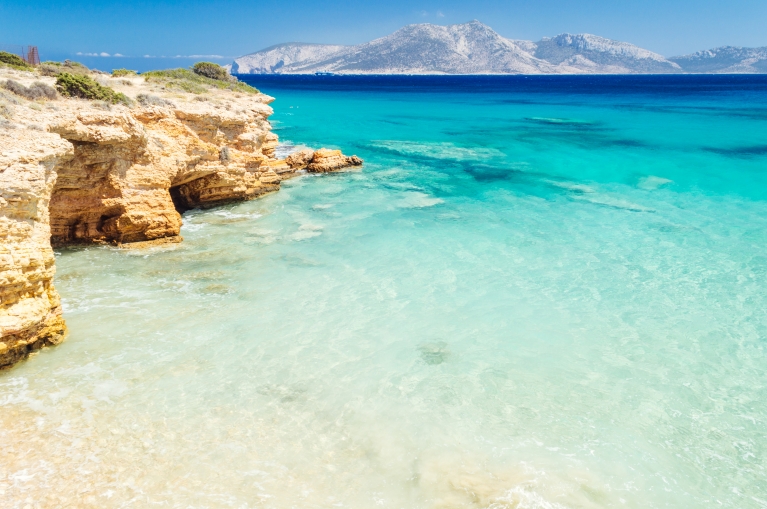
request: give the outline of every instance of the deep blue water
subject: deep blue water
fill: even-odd
[[[238,75],[239,79],[259,88],[268,93],[269,89],[275,90],[354,91],[416,92],[433,93],[445,92],[526,94],[537,93],[549,95],[567,93],[603,95],[609,94],[630,95],[634,94],[672,96],[708,93],[739,95],[748,92],[764,93],[767,88],[767,75],[571,75],[539,76],[527,75],[449,76],[427,75],[406,76],[390,75],[357,76],[271,75]]]

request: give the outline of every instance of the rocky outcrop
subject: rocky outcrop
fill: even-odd
[[[343,156],[339,150],[303,151],[282,161],[273,158],[279,142],[268,121],[273,98],[262,94],[246,94],[214,89],[204,96],[169,91],[138,78],[120,80],[101,77],[107,84],[131,97],[149,93],[161,96],[143,106],[114,106],[73,99],[61,99],[49,102],[33,102],[1,92],[0,112],[5,112],[0,127],[0,367],[15,363],[36,348],[62,341],[65,329],[59,298],[53,286],[54,262],[52,246],[76,243],[125,243],[180,240],[181,214],[185,210],[253,198],[279,190],[280,182],[302,171],[325,172],[362,164],[358,158]],[[24,83],[42,79],[29,73],[4,70],[0,73]]]
[[[310,149],[303,149],[298,151],[297,151],[287,157],[286,157],[285,161],[288,166],[293,169],[302,169],[309,165],[308,164],[312,162],[315,152]]]
[[[361,166],[362,160],[355,156],[348,157],[343,155],[340,150],[336,150],[320,149],[314,153],[310,162],[306,167],[307,171],[318,173],[323,173],[335,171],[351,166]]]
[[[56,245],[77,242],[138,242],[178,235],[181,224],[179,212],[195,207],[215,205],[226,201],[247,199],[275,190],[274,183],[260,182],[264,172],[261,167],[268,159],[261,149],[269,131],[268,116],[272,110],[265,104],[272,99],[261,95],[246,108],[236,111],[219,110],[207,103],[192,103],[171,107],[155,107],[116,111],[81,111],[68,118],[52,122],[48,129],[74,144],[74,158],[58,169],[58,177],[51,205],[52,240]]]
[[[49,213],[49,202],[56,180],[56,168],[73,159],[73,146],[58,136],[35,131],[34,138],[24,131],[3,129],[0,133],[0,240],[0,367],[11,364],[26,357],[28,353],[46,345],[56,344],[63,340],[65,329],[59,297],[53,285],[53,277],[55,272],[54,257],[50,242]]]

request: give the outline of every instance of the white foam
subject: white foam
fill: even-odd
[[[262,214],[255,212],[239,213],[233,212],[229,210],[216,210],[211,213],[216,216],[223,217],[227,219],[256,219],[262,217]]]
[[[275,149],[275,159],[283,159],[292,154],[298,151],[308,148],[310,148],[305,145],[301,144],[294,144],[292,141],[282,140]]]

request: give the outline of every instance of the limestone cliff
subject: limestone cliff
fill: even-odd
[[[24,358],[30,350],[49,344],[56,344],[63,340],[65,329],[59,298],[53,286],[54,257],[50,242],[48,205],[56,179],[56,167],[71,160],[73,156],[72,145],[58,136],[39,132],[32,138],[26,131],[2,129],[0,135],[0,210],[0,328],[0,366],[8,365]]]
[[[54,261],[52,246],[76,243],[124,243],[180,240],[181,214],[185,210],[252,198],[278,190],[281,181],[303,171],[326,172],[361,164],[360,159],[329,150],[303,151],[283,161],[273,158],[279,141],[268,123],[273,97],[212,88],[203,94],[188,93],[157,83],[147,83],[142,77],[114,78],[103,75],[98,80],[133,99],[132,107],[72,99],[30,101],[0,89],[0,284],[0,367],[10,365],[43,345],[60,343],[66,333],[58,295],[53,287]],[[53,80],[26,72],[1,69],[0,86],[8,78],[27,85],[38,80],[52,85]]]

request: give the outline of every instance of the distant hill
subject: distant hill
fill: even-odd
[[[231,65],[231,72],[243,74],[308,74],[319,73],[352,74],[644,74],[667,73],[767,73],[767,48],[746,48],[724,47],[684,56],[668,58],[631,44],[588,34],[563,34],[536,42],[504,38],[487,26],[476,20],[469,23],[446,26],[427,24],[408,25],[388,36],[363,44],[352,46],[293,43],[280,44],[236,59]]]
[[[270,47],[255,53],[237,59],[233,62],[231,72],[243,74],[260,74],[283,73],[288,69],[300,68],[302,63],[307,62],[323,61],[332,55],[350,47],[347,46],[300,43],[286,43]]]
[[[545,38],[536,43],[530,43],[535,57],[548,63],[557,65],[557,71],[564,73],[612,73],[617,74],[640,73],[679,73],[683,70],[676,64],[658,54],[631,44],[588,34],[562,34],[552,38]]]
[[[726,46],[673,58],[668,59],[679,65],[685,72],[694,73],[767,73],[767,47],[755,48],[748,48]]]

